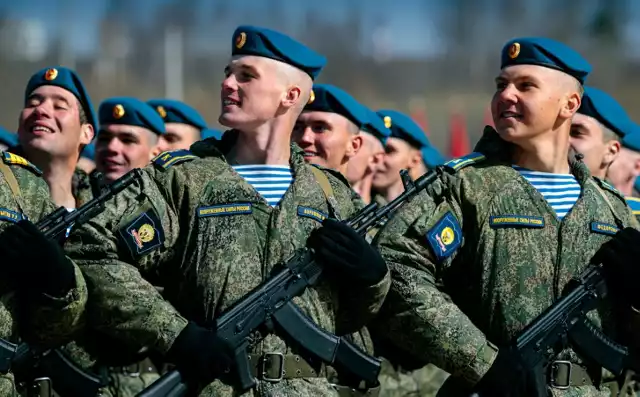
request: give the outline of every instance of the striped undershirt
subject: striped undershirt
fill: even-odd
[[[556,213],[559,220],[562,220],[567,213],[571,210],[577,201],[581,192],[581,187],[574,176],[570,174],[557,174],[534,171],[517,166],[512,167],[517,171],[532,185],[540,192]]]
[[[293,181],[293,175],[290,166],[284,165],[234,165],[233,169],[240,175],[267,201],[269,205],[273,207],[277,206]]]

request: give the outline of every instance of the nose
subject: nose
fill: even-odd
[[[229,94],[227,93],[233,92],[237,90],[237,81],[233,73],[231,73],[223,80],[221,84],[221,88],[224,94]]]
[[[298,143],[304,143],[306,146],[313,145],[315,141],[315,134],[310,126],[305,126],[301,131],[300,135],[299,136]]]

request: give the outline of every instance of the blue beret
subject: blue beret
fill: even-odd
[[[10,132],[9,131],[5,129],[0,127],[0,143],[4,144],[10,148],[18,145],[18,139],[17,134]]]
[[[96,134],[98,130],[97,119],[94,108],[87,91],[78,75],[73,70],[63,67],[51,67],[42,69],[33,75],[28,82],[25,91],[25,102],[31,94],[37,88],[44,85],[51,85],[60,87],[72,93],[77,98],[85,113],[89,122],[93,127]]]
[[[577,52],[568,46],[552,39],[540,37],[524,37],[511,40],[503,47],[501,57],[501,69],[509,66],[525,64],[542,66],[558,70],[570,75],[577,79],[580,83],[584,84],[586,78],[592,69],[590,64]]]
[[[315,84],[313,87],[313,92],[309,102],[304,109],[306,111],[316,111],[334,113],[342,115],[353,123],[360,129],[368,122],[369,118],[363,105],[356,101],[353,97],[343,90],[334,86],[326,84]]]
[[[363,130],[373,135],[380,140],[383,145],[386,145],[387,138],[391,136],[391,130],[385,126],[383,119],[379,117],[377,113],[365,107],[365,110],[367,114],[367,123],[363,126]]]
[[[421,150],[423,159],[426,165],[431,168],[444,163],[445,160],[435,147],[432,146],[423,130],[411,118],[404,114],[393,110],[379,110],[377,113],[384,123],[386,127],[391,130],[391,136],[400,139],[405,140],[413,146]]]
[[[631,127],[629,133],[625,134],[621,141],[622,146],[633,151],[640,152],[640,126],[633,122],[631,122]]]
[[[218,130],[207,128],[208,129],[203,129],[201,132],[201,139],[205,139],[212,138],[219,140],[222,138],[222,132]]]
[[[169,99],[152,99],[146,102],[156,110],[163,119],[165,123],[182,123],[191,125],[201,130],[207,128],[206,122],[202,117],[195,109],[183,102]]]
[[[317,77],[327,62],[325,58],[301,43],[296,41],[290,37],[279,32],[265,28],[250,26],[239,26],[233,34],[232,45],[232,55],[254,55],[274,59],[291,65],[305,72],[313,79]]]
[[[422,148],[421,151],[423,160],[428,168],[435,168],[435,167],[443,164],[447,161],[435,147],[430,145]]]
[[[81,153],[81,157],[88,158],[86,159],[94,160],[95,156],[95,147],[94,143],[90,143],[84,147]]]
[[[582,103],[578,111],[580,113],[595,119],[618,135],[623,136],[629,132],[632,128],[633,123],[624,109],[615,99],[606,93],[598,89],[589,86],[585,87]]]
[[[137,126],[146,128],[157,134],[165,134],[165,129],[164,122],[156,110],[146,103],[138,99],[131,97],[115,97],[104,100],[100,105],[99,110],[99,120],[101,125],[117,124]]]

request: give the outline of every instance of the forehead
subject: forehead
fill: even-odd
[[[143,134],[147,130],[150,134],[152,132],[138,126],[119,124],[107,124],[105,125],[101,125],[101,131],[104,131],[114,135],[119,135],[123,134],[139,136]]]
[[[330,112],[318,111],[303,111],[298,118],[298,122],[307,123],[307,124],[314,123],[324,123],[332,125],[347,125],[350,121],[345,117],[339,114]]]
[[[278,61],[263,57],[259,56],[249,55],[235,55],[237,56],[232,56],[229,62],[229,66],[234,67],[251,67],[260,70],[269,70],[274,68],[274,65],[278,63]]]
[[[197,128],[191,125],[183,123],[171,122],[169,123],[165,123],[165,129],[167,133],[173,133],[182,134],[187,133],[191,131],[197,130]]]
[[[509,80],[528,77],[535,78],[539,80],[556,79],[565,73],[547,67],[535,65],[512,65],[502,69],[498,76],[498,78],[508,79]]]
[[[600,123],[594,118],[580,113],[576,113],[572,119],[572,125],[579,126],[591,129],[597,128],[600,129]]]
[[[67,90],[61,87],[52,85],[41,85],[31,92],[29,96],[37,95],[49,98],[49,97],[54,98],[63,99],[70,103],[74,103],[77,102],[74,94]]]
[[[393,137],[388,137],[386,143],[386,147],[391,148],[397,150],[407,150],[411,149],[411,145],[407,142],[399,138]]]

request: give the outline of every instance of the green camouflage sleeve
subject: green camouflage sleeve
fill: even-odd
[[[162,278],[170,277],[171,271],[167,265],[175,253],[174,249],[181,229],[178,214],[184,191],[184,174],[178,173],[175,168],[160,172],[152,164],[143,170],[139,185],[133,185],[106,204],[104,212],[84,225],[72,234],[66,245],[68,254],[80,267],[90,287],[87,308],[87,321],[89,326],[112,337],[128,342],[133,345],[150,347],[162,353],[166,352],[188,322],[160,294],[151,282],[162,285]]]
[[[43,294],[35,299],[31,300],[24,306],[28,314],[24,318],[25,323],[21,323],[21,328],[25,337],[39,344],[48,345],[54,345],[62,342],[78,329],[81,325],[81,321],[87,299],[87,290],[85,282],[79,269],[75,266],[75,284],[64,296],[56,297]],[[48,187],[45,181],[29,171],[20,167],[11,167],[19,186],[25,213],[34,224],[57,208],[50,200]]]
[[[340,334],[346,334],[358,331],[363,326],[371,320],[379,311],[383,303],[390,286],[390,275],[387,273],[385,277],[379,282],[373,285],[360,288],[354,288],[342,289],[340,292],[340,302],[343,302],[338,313],[336,328]],[[328,172],[329,181],[332,185],[337,203],[339,213],[345,220],[352,216],[359,210],[363,208],[364,204],[360,198],[350,187],[347,181],[339,174]]]
[[[460,233],[464,226],[461,211],[458,182],[438,180],[430,188],[428,193],[424,191],[397,211],[378,234],[374,242],[387,262],[391,272],[392,280],[391,288],[381,311],[381,317],[385,321],[375,321],[371,326],[381,335],[407,352],[414,352],[418,360],[429,361],[453,375],[474,383],[485,373],[494,359],[496,350],[488,344],[486,337],[441,289],[442,281],[439,277],[456,257],[457,251],[453,251],[444,259],[438,259],[427,242],[432,230],[446,217],[459,225],[455,233]],[[462,246],[471,236],[460,236]]]

